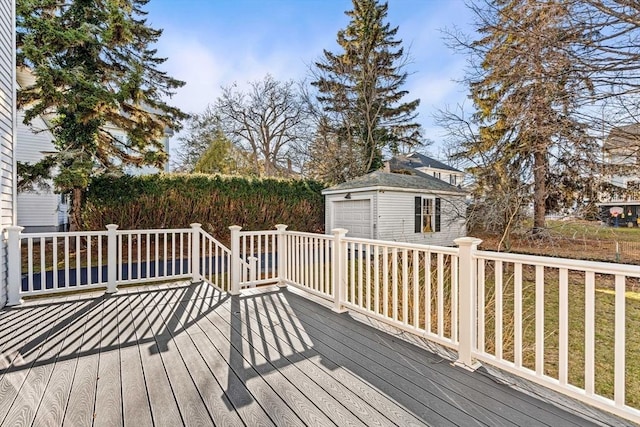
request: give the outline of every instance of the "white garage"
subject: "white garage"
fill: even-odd
[[[339,200],[332,204],[333,211],[333,217],[334,221],[333,228],[343,228],[349,230],[348,237],[373,238],[372,229],[372,219],[371,200],[370,198],[355,200]]]
[[[325,231],[329,233],[336,228],[348,229],[347,237],[362,238],[450,246],[454,245],[453,240],[466,235],[466,192],[446,182],[425,174],[411,175],[377,171],[323,190],[325,198]]]

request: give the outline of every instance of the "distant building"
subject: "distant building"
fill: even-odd
[[[603,145],[604,172],[603,177],[604,181],[608,186],[608,190],[600,196],[601,216],[605,221],[622,225],[632,224],[639,227],[638,219],[640,215],[640,123],[612,129]],[[611,212],[612,208],[622,208],[613,210],[622,212],[616,215]]]
[[[416,170],[424,174],[434,177],[454,186],[462,186],[465,178],[465,173],[437,160],[419,153],[414,153],[407,155],[402,155],[395,156],[388,161],[385,166],[385,172],[401,173],[404,171],[412,171]]]

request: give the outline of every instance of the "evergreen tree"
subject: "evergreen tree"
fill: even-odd
[[[162,167],[168,158],[160,140],[167,129],[179,129],[179,122],[186,114],[164,102],[163,98],[172,94],[174,89],[183,86],[184,82],[172,78],[156,68],[166,60],[157,56],[152,46],[163,32],[147,26],[142,8],[149,0],[18,0],[16,8],[17,20],[17,64],[28,68],[35,78],[35,83],[20,90],[18,94],[19,107],[26,109],[25,123],[30,123],[37,115],[47,119],[55,139],[54,143],[59,154],[46,158],[33,169],[42,170],[42,165],[57,166],[58,172],[54,179],[55,188],[61,192],[72,192],[71,226],[74,230],[80,226],[80,208],[82,195],[92,175],[129,165]],[[127,132],[126,141],[118,140],[108,129],[114,126]]]
[[[509,193],[517,188],[528,191],[528,182],[533,185],[534,231],[544,227],[546,210],[552,188],[556,193],[561,186],[586,177],[594,163],[592,157],[597,151],[594,139],[589,134],[587,125],[579,120],[579,112],[590,86],[588,75],[573,68],[571,52],[578,43],[582,43],[584,35],[581,27],[569,25],[572,9],[567,3],[557,0],[489,0],[484,9],[478,7],[475,11],[480,20],[478,33],[482,36],[469,47],[481,58],[470,81],[471,96],[477,111],[475,119],[479,126],[478,139],[462,145],[460,155],[470,158],[480,158],[482,167],[476,169],[477,176],[500,173],[508,174],[498,180],[503,184],[509,183]],[[574,191],[575,187],[569,186],[566,191]],[[489,194],[498,188],[488,188]]]
[[[382,165],[382,149],[395,151],[400,144],[415,145],[420,143],[420,125],[414,122],[419,100],[405,102],[401,101],[409,93],[402,89],[408,74],[403,70],[407,58],[401,45],[402,41],[395,38],[399,27],[392,28],[386,21],[388,4],[372,0],[353,0],[353,10],[345,12],[352,19],[345,29],[338,32],[337,41],[344,52],[337,54],[325,50],[323,58],[315,64],[314,85],[319,92],[318,99],[326,116],[325,123],[330,124],[333,138],[340,141],[340,145],[346,146],[348,152],[357,152],[357,161],[350,164],[347,173],[341,174],[343,180],[379,169]],[[326,134],[317,141],[327,141]]]

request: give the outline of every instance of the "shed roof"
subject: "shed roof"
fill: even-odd
[[[466,195],[465,191],[455,186],[449,184],[441,180],[419,172],[412,175],[376,171],[325,189],[322,193],[344,190],[353,190],[367,188],[390,188],[407,189],[424,190],[453,193],[457,193],[461,195]]]

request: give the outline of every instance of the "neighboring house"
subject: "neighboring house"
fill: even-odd
[[[1,174],[0,191],[0,226],[3,232],[7,227],[15,224],[16,174],[16,161],[14,153],[16,113],[15,104],[15,72],[16,68],[15,57],[15,1],[0,1],[0,170]],[[4,239],[0,240],[2,254],[0,258],[0,307],[5,305],[7,297],[7,268],[6,243]]]
[[[601,217],[609,223],[625,224],[630,223],[639,227],[638,219],[640,215],[640,123],[612,129],[603,145],[604,175],[605,182],[609,184],[609,190],[600,196]],[[617,222],[610,211],[615,207],[614,211],[620,211]]]
[[[465,173],[430,157],[417,153],[414,153],[404,156],[399,155],[392,158],[385,164],[385,171],[390,172],[401,173],[405,171],[409,171],[416,170],[439,179],[452,185],[457,186],[462,186],[465,177]]]
[[[455,238],[466,236],[465,212],[466,208],[466,192],[431,176],[419,174],[408,175],[377,171],[323,190],[322,193],[325,197],[325,227],[328,233],[335,228],[344,228],[350,231],[346,236],[426,244],[452,246]]]

